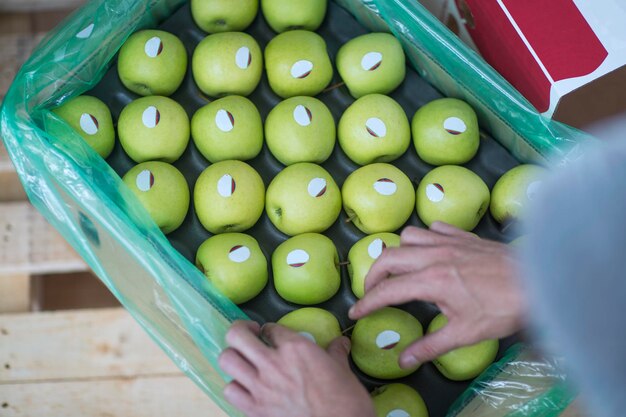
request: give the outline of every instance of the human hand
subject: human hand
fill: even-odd
[[[405,228],[401,235],[401,246],[397,248],[387,248],[372,266],[365,280],[365,296],[352,307],[349,313],[351,319],[359,319],[380,308],[416,300],[435,303],[448,320],[448,324],[441,329],[418,340],[404,350],[399,359],[400,366],[406,368],[431,360],[451,350],[487,339],[506,337],[521,328],[525,309],[521,290],[517,280],[517,261],[513,252],[507,245],[483,239],[445,223],[435,222],[429,230],[412,227]]]
[[[261,328],[257,323],[249,321],[238,321],[233,324],[225,337],[229,347],[220,355],[219,364],[223,371],[235,379],[224,388],[224,398],[249,417],[274,417],[278,416],[321,417],[337,416],[350,417],[375,417],[373,405],[368,393],[349,368],[347,356],[350,349],[350,341],[345,337],[336,338],[325,351],[310,340],[287,328],[276,324],[266,324]],[[262,342],[261,337],[268,343]]]

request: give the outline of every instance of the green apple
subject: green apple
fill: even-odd
[[[280,33],[285,31],[297,29],[303,29],[311,31],[315,31],[321,24],[324,19],[326,12],[328,0],[301,0],[297,1],[289,0],[261,0],[261,7],[265,18],[270,27],[275,31]]]
[[[400,383],[393,383],[376,388],[371,395],[377,417],[428,417],[428,411],[425,403],[420,394],[408,385]]]
[[[400,42],[393,35],[386,33],[369,33],[355,38],[346,43],[339,49],[336,59],[337,68],[351,95],[357,98],[374,93],[387,94],[396,89],[404,80],[406,71],[405,56]]]
[[[284,299],[290,302],[306,305],[318,304],[331,298],[338,291],[340,284],[340,274],[338,253],[332,241],[326,236],[315,233],[304,233],[286,240],[277,247],[272,255],[272,264],[274,284],[279,295]]]
[[[265,49],[265,57],[266,69],[269,83],[273,91],[278,95],[285,98],[301,95],[306,96],[313,96],[318,94],[328,85],[332,78],[333,70],[324,39],[316,33],[302,30],[293,30],[278,35],[271,40]]]
[[[118,73],[120,79],[126,88],[135,93],[143,96],[154,95],[168,96],[175,92],[181,84],[186,73],[188,59],[186,50],[179,38],[168,32],[157,30],[142,30],[131,35],[122,46],[119,53],[117,65]]]
[[[332,340],[342,335],[339,323],[335,316],[330,312],[323,309],[312,307],[305,307],[293,311],[283,316],[277,323],[298,332],[323,348],[326,349]]]
[[[418,109],[413,118],[411,125],[414,145],[418,155],[424,162],[434,165],[463,164],[471,160],[478,151],[480,139],[477,117],[472,107],[463,101],[452,98],[445,98],[432,101]]]
[[[97,98],[91,96],[83,95],[69,100],[53,110],[52,111],[62,118],[75,130],[80,134],[87,144],[93,148],[98,154],[104,158],[108,157],[114,148],[115,140],[115,132],[110,111],[106,104]]]
[[[265,134],[268,147],[271,153],[284,165],[289,165],[299,162],[306,162],[321,163],[328,159],[334,148],[336,137],[335,123],[332,115],[324,103],[313,97],[298,96],[284,100],[272,109],[265,120]]]
[[[181,105],[169,98],[160,96],[150,96],[134,100],[123,108],[118,120],[118,134],[120,142],[124,150],[130,158],[137,162],[141,162],[153,160],[159,160],[170,163],[176,161],[182,154],[188,145],[190,133],[190,123],[187,114]]]
[[[400,239],[399,235],[392,233],[378,233],[364,237],[352,246],[348,254],[348,272],[351,282],[351,288],[356,297],[363,298],[365,291],[365,278],[372,265],[387,247],[396,247],[400,246]]]
[[[271,222],[282,232],[288,235],[295,235],[310,232],[322,232],[329,228],[337,219],[341,210],[341,193],[332,176],[321,166],[309,163],[297,163],[284,169],[276,175],[268,187],[266,197],[266,212]]]
[[[256,17],[258,10],[258,0],[191,0],[191,13],[194,20],[201,29],[209,33],[224,32],[242,31],[248,27]]]
[[[228,95],[238,95],[247,96],[255,90],[261,78],[263,66],[263,58],[261,50],[258,44],[249,34],[241,32],[228,32],[209,35],[198,44],[193,54],[192,61],[192,70],[195,82],[202,91],[208,95],[216,97]]]
[[[138,164],[129,170],[123,177],[123,181],[137,197],[143,206],[164,234],[171,233],[182,224],[189,209],[190,199],[189,187],[183,175],[173,166],[167,163],[156,161],[151,161]]]
[[[402,107],[394,100],[387,96],[379,94],[369,94],[358,99],[343,113],[338,126],[338,138],[341,148],[351,160],[360,165],[365,165],[377,162],[389,162],[398,158],[408,149],[411,137],[408,119]]]
[[[196,111],[191,121],[191,134],[197,148],[204,157],[213,163],[229,159],[248,160],[257,156],[263,147],[263,125],[260,114],[254,104],[245,97],[237,96],[228,96],[209,103]]]
[[[264,184],[260,176],[254,169],[244,162],[232,160],[216,162],[206,168],[197,179],[194,189],[194,205],[197,216],[203,226],[211,233],[239,232],[247,230],[257,222],[263,212],[265,192]]]
[[[523,247],[526,243],[528,239],[528,237],[527,235],[523,235],[514,239],[507,244],[515,248],[519,248]]]
[[[499,343],[497,339],[493,339],[480,342],[476,344],[464,347],[458,348],[436,358],[433,363],[442,374],[449,379],[456,381],[462,381],[474,378],[484,371],[495,360],[499,347]],[[447,323],[447,319],[445,315],[439,314],[431,321],[426,333],[432,333],[444,327]]]
[[[500,177],[493,188],[490,209],[491,213],[495,220],[502,224],[519,221],[523,216],[525,211],[540,188],[543,180],[546,176],[548,172],[546,169],[537,165],[525,164],[513,168]]]
[[[414,372],[420,365],[407,369],[401,369],[398,362],[401,352],[416,340],[423,336],[423,329],[421,323],[413,316],[407,312],[393,307],[384,307],[357,321],[352,333],[352,346],[351,355],[357,367],[366,374],[373,377],[383,379],[392,379],[404,377]]]
[[[419,184],[416,195],[416,206],[418,215],[424,224],[429,226],[436,221],[445,222],[467,231],[473,230],[478,224],[489,207],[490,197],[489,189],[480,177],[468,169],[460,166],[447,165],[435,168],[425,175]]]
[[[198,249],[196,257],[196,265],[205,275],[210,282],[223,294],[236,304],[241,304],[257,296],[268,282],[268,266],[266,258],[256,240],[251,236],[240,233],[223,233],[225,234],[214,235],[202,243]]]
[[[415,205],[415,193],[412,183],[404,173],[394,166],[386,163],[376,163],[359,168],[347,177],[342,188],[343,206],[351,222],[359,229],[367,234],[382,232],[391,232],[400,228],[409,218]]]

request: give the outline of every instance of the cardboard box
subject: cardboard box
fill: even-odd
[[[483,57],[531,102],[542,114],[576,127],[580,127],[626,110],[626,5],[615,0],[598,0],[591,2],[579,0],[527,0],[523,2],[511,0],[423,0],[425,6],[470,46],[479,51]]]

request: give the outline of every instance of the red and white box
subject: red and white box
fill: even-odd
[[[626,110],[626,0],[423,0],[423,4],[467,43],[474,48],[542,113],[557,120],[576,126],[583,126],[588,123]]]

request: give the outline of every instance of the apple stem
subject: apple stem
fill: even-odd
[[[355,323],[354,325],[350,326],[342,331],[342,335],[344,335],[351,331],[356,325]]]
[[[345,223],[349,223],[353,221],[357,216],[355,215],[353,215],[346,218]]]
[[[350,263],[350,261],[342,261],[341,263],[340,261],[338,265],[341,266],[349,265]]]
[[[322,91],[323,93],[326,92],[331,91],[344,85],[345,85],[345,82],[341,81],[343,82],[341,82],[334,84],[327,88]]]

